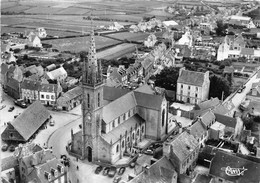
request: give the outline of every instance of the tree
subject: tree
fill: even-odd
[[[164,89],[176,91],[177,85],[177,81],[179,74],[179,69],[181,68],[171,67],[165,67],[160,73],[155,76],[155,85],[159,87],[166,88]]]
[[[219,20],[215,23],[217,23],[217,27],[215,28],[216,32],[217,35],[220,36],[225,36],[226,34],[226,30],[228,27],[228,25],[223,23],[223,21],[221,20]]]
[[[228,81],[224,78],[216,75],[212,75],[210,78],[210,86],[209,95],[210,99],[211,97],[215,98],[213,97],[218,97],[220,100],[222,97],[222,92],[224,92],[223,99],[224,99],[228,96],[230,95],[230,85]]]

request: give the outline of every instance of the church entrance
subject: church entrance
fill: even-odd
[[[88,146],[87,149],[87,157],[89,162],[93,161],[92,160],[92,148]]]

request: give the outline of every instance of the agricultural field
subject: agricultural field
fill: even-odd
[[[24,13],[33,14],[55,14],[55,13],[63,10],[63,8],[59,8],[47,7],[34,7],[25,11],[24,12]]]
[[[135,45],[136,44],[132,44],[124,43],[113,47],[97,53],[97,58],[100,59],[111,60],[116,59],[122,56],[135,51],[136,50]]]
[[[56,12],[56,14],[60,14],[73,15],[81,15],[89,13],[91,11],[88,9],[76,7],[69,7],[67,8],[66,8],[60,11]]]
[[[28,6],[24,6],[18,5],[20,6],[14,6],[6,8],[2,8],[1,11],[2,12],[9,12],[20,13],[25,11],[26,10],[30,9],[32,7]]]
[[[52,40],[45,40],[41,42],[43,43],[52,44],[52,48],[59,49],[57,50],[64,51],[69,51],[74,52],[87,51],[89,47],[90,39],[90,37],[79,37],[77,38],[58,39]],[[112,39],[106,38],[99,36],[95,36],[96,48],[98,49],[114,45],[119,43],[120,42]]]

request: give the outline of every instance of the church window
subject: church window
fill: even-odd
[[[163,109],[162,116],[162,126],[164,126],[165,118],[165,109]]]
[[[141,131],[143,134],[144,132],[144,126],[142,126]]]
[[[122,142],[122,148],[124,148],[124,139]]]
[[[100,93],[98,93],[98,107],[100,107]]]
[[[127,138],[128,143],[130,139],[129,140],[129,135]]]
[[[133,141],[135,136],[133,132],[132,134],[132,140],[133,138]]]
[[[90,96],[91,95],[87,94],[87,107],[90,108]]]
[[[118,154],[119,150],[119,145],[117,145],[116,147],[116,151]]]
[[[137,136],[139,136],[139,128],[137,131]]]
[[[123,118],[124,121],[126,119],[126,115],[124,113]]]
[[[120,117],[118,117],[118,124],[120,124]]]
[[[128,111],[128,117],[130,117],[130,111]]]

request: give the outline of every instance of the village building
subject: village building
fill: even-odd
[[[92,30],[91,37],[91,46],[89,50],[88,61],[84,63],[82,84],[83,94],[82,112],[83,116],[82,127],[82,131],[80,131],[75,134],[71,133],[71,141],[68,147],[70,153],[82,159],[95,162],[99,161],[113,164],[124,156],[124,152],[133,153],[136,151],[134,146],[143,146],[138,143],[146,144],[150,139],[159,140],[164,138],[168,132],[167,113],[168,115],[167,104],[165,97],[157,95],[153,95],[132,91],[104,105],[104,86],[101,68],[101,63],[98,64],[96,54],[94,35]]]
[[[121,85],[126,85],[128,81],[128,78],[125,67],[123,66],[125,65],[119,65],[118,69],[117,67],[114,67],[108,66],[107,73],[107,78],[111,78],[116,79],[121,83],[123,84]]]
[[[31,47],[36,47],[41,48],[42,46],[40,38],[34,33],[30,34],[29,34],[28,38],[28,42],[27,45]]]
[[[177,82],[177,91],[176,96],[177,100],[193,104],[198,104],[208,99],[210,82],[209,77],[209,72],[204,73],[200,72],[192,71],[185,70],[185,68],[181,68],[179,72],[179,76]]]
[[[34,138],[35,134],[39,131],[39,129],[44,127],[51,117],[50,113],[49,112],[39,101],[35,101],[34,103],[29,106],[26,110],[11,122],[6,124],[8,125],[7,126],[1,135],[1,137],[3,141],[14,142],[26,142],[31,139]]]
[[[163,145],[163,154],[167,156],[166,157],[170,159],[171,162],[174,166],[178,174],[189,174],[189,172],[193,170],[196,165],[197,157],[198,159],[199,147],[200,149],[199,144],[197,140],[190,134],[188,132],[184,131],[171,141],[169,142],[165,142]]]
[[[28,104],[35,102],[33,101],[39,100],[39,88],[41,84],[42,83],[38,81],[34,81],[29,79],[24,79],[21,84],[21,97],[19,97],[25,101],[25,102],[30,103]]]
[[[42,104],[43,104],[47,106],[55,106],[57,102],[57,100],[60,96],[62,91],[62,88],[58,81],[58,83],[56,84],[47,84],[41,83],[41,85],[39,87],[39,98]]]
[[[213,178],[213,182],[216,183],[234,183],[255,182],[260,182],[260,178],[259,174],[260,170],[260,162],[258,161],[254,161],[244,157],[240,157],[234,154],[229,153],[222,151],[218,151],[214,157],[210,165],[209,176],[210,174]]]
[[[63,67],[60,67],[56,69],[45,73],[46,77],[46,79],[55,80],[56,80],[61,83],[63,83],[67,77],[68,75],[66,71]]]
[[[139,182],[145,183],[158,182],[173,183],[177,183],[177,178],[178,176],[176,171],[174,170],[174,166],[166,156],[163,156],[162,158],[154,162],[152,163],[154,164],[148,165],[144,164],[142,168],[142,172],[129,181],[127,182],[132,183],[141,183]]]

